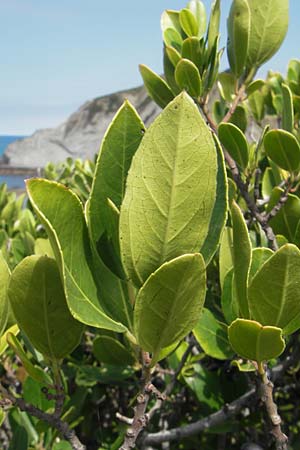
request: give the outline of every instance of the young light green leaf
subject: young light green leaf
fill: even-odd
[[[163,33],[164,33],[166,29],[172,28],[178,32],[180,35],[181,31],[181,28],[179,18],[179,11],[171,10],[166,10],[162,13],[161,18],[161,29]]]
[[[276,129],[278,130],[272,130],[267,133],[264,138],[264,147],[267,154],[278,166],[290,172],[298,171],[300,168],[300,146],[298,141],[296,137],[291,133],[287,131]]]
[[[235,125],[231,123],[221,123],[218,128],[218,136],[221,142],[226,149],[230,155],[243,170],[247,167],[249,159],[249,154],[248,143],[245,136],[239,128]]]
[[[288,27],[289,5],[289,0],[264,0],[263,2],[260,0],[247,0],[250,10],[251,21],[249,43],[247,55],[247,67],[250,71],[254,67],[258,68],[275,54],[280,47],[285,37]]]
[[[180,11],[179,17],[180,23],[180,24],[183,30],[187,36],[192,37],[197,37],[199,33],[199,27],[195,17],[193,13],[189,9],[185,8]]]
[[[0,356],[5,352],[8,346],[7,339],[8,334],[10,333],[16,336],[20,331],[18,325],[14,324],[6,330],[2,336],[0,338]]]
[[[233,251],[234,273],[234,279],[239,307],[240,313],[243,318],[249,318],[249,309],[247,295],[248,278],[250,269],[252,250],[248,230],[242,213],[238,205],[234,201],[231,208],[231,212],[233,231]]]
[[[208,54],[210,55],[215,42],[217,37],[219,33],[220,21],[221,14],[220,5],[220,0],[214,0],[213,4],[212,2],[210,17],[207,34],[207,46]]]
[[[283,83],[282,86],[283,107],[282,116],[282,128],[288,132],[292,132],[294,127],[294,115],[293,100],[292,93],[290,89],[287,85]]]
[[[250,33],[250,9],[248,0],[233,0],[227,22],[228,39],[227,46],[227,54],[231,70],[236,76],[238,79],[242,74],[246,64]]]
[[[227,334],[227,326],[218,321],[209,309],[203,307],[203,311],[199,320],[196,326],[193,330],[196,339],[206,354],[216,359],[225,360],[233,356],[232,351],[229,344]]]
[[[135,360],[133,356],[125,346],[119,341],[113,337],[104,335],[100,335],[94,340],[93,345],[93,353],[96,357],[101,363],[113,365],[118,366],[125,366],[134,364]]]
[[[161,108],[165,108],[168,104],[174,97],[173,93],[165,81],[158,75],[146,66],[144,65],[139,65],[140,72],[142,77],[147,91],[149,95]]]
[[[272,326],[263,326],[258,322],[250,320],[236,319],[230,326],[228,329],[228,335],[230,344],[235,352],[244,358],[255,361],[259,363],[266,361],[279,356],[285,350],[285,343],[282,337],[282,329]]]
[[[163,53],[163,61],[164,75],[169,86],[172,91],[173,94],[176,95],[180,93],[180,89],[177,85],[175,78],[175,68],[170,59],[166,50],[166,46],[164,46]]]
[[[73,316],[78,320],[89,325],[121,332],[125,331],[125,326],[109,317],[104,310],[103,304],[110,308],[112,299],[110,297],[111,293],[106,298],[106,289],[101,290],[101,299],[99,299],[99,287],[95,281],[91,267],[93,256],[90,246],[88,232],[81,203],[76,195],[62,185],[42,179],[32,179],[27,181],[27,189],[31,204],[45,227],[53,249],[62,277],[68,305]],[[105,281],[116,287],[114,294],[118,293],[121,281],[116,278],[112,283],[111,278],[112,274],[106,268]],[[124,295],[121,291],[119,295],[114,295],[114,302],[118,301]],[[104,274],[104,269],[98,277]]]
[[[10,270],[4,257],[0,250],[0,337],[5,329],[7,322],[8,318],[9,308],[7,296],[7,290],[9,282],[10,276]]]
[[[202,82],[199,71],[195,64],[191,61],[183,58],[179,62],[176,67],[175,72],[175,79],[178,85],[182,90],[186,90],[191,97],[198,98],[202,93]]]
[[[36,255],[52,257],[53,258],[55,258],[49,239],[43,238],[39,238],[35,240],[34,252]]]
[[[110,219],[111,215],[109,205],[107,199],[110,199],[119,209],[123,199],[127,175],[131,162],[132,158],[142,139],[145,128],[143,123],[133,106],[126,100],[118,111],[106,132],[101,145],[97,160],[93,183],[86,209],[86,213],[91,237],[96,244],[105,231],[109,233],[110,229]]]
[[[83,330],[83,325],[73,318],[68,308],[56,261],[46,256],[38,256],[34,255],[26,258],[16,267],[12,273],[8,289],[8,296],[15,317],[19,326],[25,333],[34,347],[52,360],[57,360],[62,358],[73,351],[79,344]]]
[[[218,76],[218,87],[220,94],[224,100],[225,100],[230,103],[234,97],[236,85],[236,81],[234,76],[232,73],[228,72],[221,72]]]
[[[200,38],[204,35],[206,28],[206,12],[205,7],[202,1],[198,0],[189,0],[187,4],[186,8],[192,12],[196,20],[196,22],[198,26],[198,37]]]
[[[135,335],[139,344],[143,350],[151,352],[155,360],[161,349],[165,348],[182,339],[187,333],[193,329],[199,319],[202,309],[205,297],[206,287],[206,273],[204,260],[200,254],[186,254],[170,261],[164,264],[150,276],[140,290],[137,296],[134,313],[134,323]]]
[[[299,306],[300,298],[300,288],[299,284],[300,274],[300,251],[294,244],[286,244],[273,254],[263,265],[253,278],[248,290],[248,300],[252,319],[259,321],[263,325],[270,325],[282,328],[284,333],[292,320],[297,319],[294,323],[294,331],[300,327],[300,310]]]
[[[28,374],[35,380],[40,383],[51,385],[51,379],[48,374],[46,374],[40,366],[36,366],[32,363],[26,354],[22,346],[17,338],[13,333],[9,332],[7,335],[7,341],[9,345],[22,362],[23,366]]]
[[[165,50],[169,59],[174,67],[175,68],[178,63],[179,62],[181,58],[181,54],[174,48],[169,46],[165,46]]]
[[[218,161],[214,142],[209,130],[192,99],[184,92],[169,105],[154,122],[146,133],[140,146],[133,159],[127,181],[127,188],[120,215],[120,239],[122,259],[127,275],[137,286],[141,286],[152,273],[164,262],[183,254],[199,251],[207,238],[210,223],[216,200]]]

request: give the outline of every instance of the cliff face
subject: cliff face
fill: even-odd
[[[58,162],[65,160],[69,155],[73,158],[93,158],[98,151],[102,138],[114,115],[125,99],[128,99],[138,111],[146,125],[150,124],[159,112],[161,110],[155,104],[147,95],[143,87],[139,87],[127,91],[123,91],[109,95],[97,98],[87,102],[68,118],[66,121],[56,128],[38,130],[31,136],[22,140],[11,143],[7,148],[3,156],[3,162],[12,166],[25,167],[32,167],[36,168],[45,166],[49,161]]]

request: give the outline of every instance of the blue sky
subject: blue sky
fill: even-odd
[[[56,126],[88,99],[136,86],[142,83],[138,70],[138,63],[145,63],[158,72],[162,72],[162,48],[160,28],[160,14],[165,9],[179,9],[185,6],[187,0],[116,0],[109,2],[101,0],[0,0],[1,28],[0,51],[2,62],[0,73],[0,134],[32,134],[36,129]],[[290,0],[290,28],[284,44],[276,56],[263,67],[260,74],[264,75],[268,69],[285,71],[289,58],[300,58],[300,13],[299,0]],[[226,19],[231,0],[222,0],[222,46],[226,41]],[[222,67],[226,69],[226,57],[223,57]],[[204,0],[205,5],[210,9],[210,0]]]

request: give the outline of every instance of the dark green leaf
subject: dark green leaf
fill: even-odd
[[[181,59],[177,65],[175,71],[175,79],[178,85],[182,90],[186,90],[192,97],[198,98],[202,93],[202,82],[199,71],[195,64],[191,61],[187,59]]]
[[[227,48],[227,52],[228,58],[232,72],[239,78],[243,72],[246,64],[247,55],[249,43],[250,29],[250,10],[248,0],[233,0],[231,7],[227,24],[228,37]]]
[[[224,360],[228,359],[232,356],[232,352],[228,341],[227,332],[227,326],[218,321],[209,309],[204,308],[199,321],[196,326],[193,330],[193,332],[198,342],[206,354],[217,359]]]
[[[26,258],[16,267],[11,276],[8,291],[9,300],[19,327],[24,331],[35,348],[43,354],[53,360],[60,359],[70,353],[76,348],[80,341],[83,330],[82,324],[77,321],[72,317],[67,305],[56,262],[46,256],[36,256],[35,255]]]
[[[238,205],[234,201],[232,204],[231,211],[233,230],[233,251],[234,273],[234,279],[239,307],[240,313],[242,317],[247,318],[249,317],[249,310],[247,296],[248,279],[251,261],[252,250],[248,230],[242,213]]]
[[[221,142],[231,156],[236,162],[243,170],[247,167],[249,159],[249,154],[248,143],[245,136],[242,132],[238,127],[231,123],[221,123],[218,128],[218,135]]]
[[[267,155],[280,167],[291,172],[299,170],[300,166],[300,146],[298,141],[294,135],[287,131],[281,130],[270,130],[265,136],[264,141],[264,145]]]
[[[139,65],[140,72],[142,77],[147,91],[149,95],[161,108],[165,108],[168,104],[174,97],[173,93],[165,81],[158,75],[146,66],[144,65]]]

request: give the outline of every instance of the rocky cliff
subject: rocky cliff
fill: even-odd
[[[19,167],[42,167],[50,161],[55,162],[63,161],[70,156],[73,158],[93,158],[98,151],[103,136],[108,126],[116,112],[126,98],[134,105],[144,121],[146,125],[150,124],[159,112],[159,108],[155,104],[147,95],[143,87],[140,87],[128,90],[97,98],[84,104],[63,123],[56,128],[38,130],[30,137],[14,142],[8,146],[3,156],[3,163]]]

